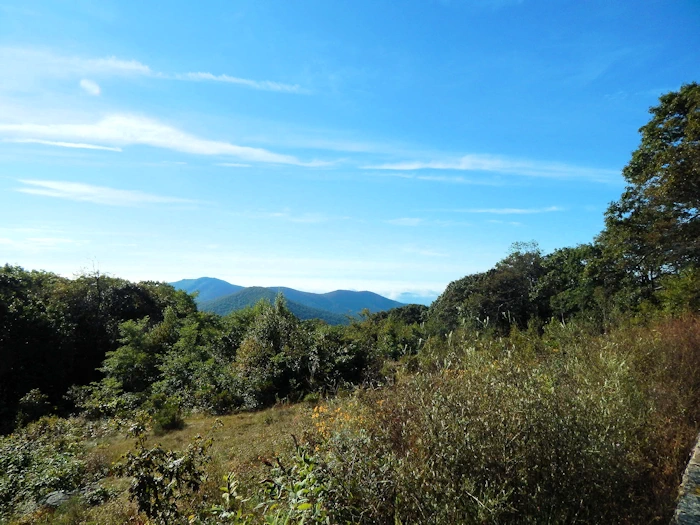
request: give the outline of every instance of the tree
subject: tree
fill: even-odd
[[[500,333],[507,333],[513,324],[523,329],[531,318],[547,319],[550,315],[548,300],[544,301],[537,295],[537,285],[540,278],[544,275],[543,258],[536,242],[528,243],[513,243],[510,254],[486,272],[470,275],[451,283],[439,298],[431,305],[429,313],[429,325],[432,332],[445,333],[451,331],[461,325],[477,329],[489,327]]]
[[[642,136],[640,145],[622,172],[628,184],[619,201],[612,203],[606,213],[606,228],[599,239],[607,251],[613,255],[642,290],[642,298],[650,298],[659,286],[659,278],[667,274],[674,274],[687,267],[698,267],[700,260],[700,85],[693,83],[682,86],[678,92],[672,92],[661,96],[659,105],[651,108],[652,119],[639,130]]]

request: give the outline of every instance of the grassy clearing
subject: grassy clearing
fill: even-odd
[[[209,452],[210,460],[206,466],[207,478],[198,496],[189,503],[193,508],[205,501],[218,503],[220,496],[219,489],[223,475],[233,471],[240,481],[243,494],[250,495],[258,489],[260,480],[267,470],[261,459],[271,459],[279,455],[283,455],[293,448],[293,435],[301,436],[308,426],[312,409],[310,405],[304,403],[295,405],[280,405],[258,412],[237,414],[219,417],[195,416],[187,419],[184,429],[171,432],[162,436],[149,436],[147,443],[149,447],[159,443],[166,449],[182,451],[198,435],[214,438]],[[90,508],[75,499],[69,502],[56,511],[41,509],[27,515],[9,520],[9,524],[106,524],[141,523],[136,507],[128,498],[129,480],[110,476],[103,480],[103,485],[116,492],[116,496],[102,504]],[[112,465],[134,446],[134,439],[126,437],[123,432],[85,442],[85,462],[102,467]]]

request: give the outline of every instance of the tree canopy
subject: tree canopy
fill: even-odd
[[[606,229],[600,237],[608,252],[635,277],[637,284],[643,288],[648,296],[654,292],[661,276],[679,271],[690,266],[697,268],[700,258],[700,85],[692,83],[682,86],[680,90],[661,96],[659,105],[650,108],[651,120],[640,129],[641,143],[622,173],[628,184],[619,201],[611,204],[606,214]]]

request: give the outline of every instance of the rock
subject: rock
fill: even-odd
[[[72,494],[59,490],[51,492],[47,495],[44,501],[44,505],[54,508],[58,507],[70,499]]]
[[[699,437],[690,460],[686,469],[680,489],[679,500],[674,517],[672,521],[672,525],[700,525],[700,437]]]

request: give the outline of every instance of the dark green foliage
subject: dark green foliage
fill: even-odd
[[[47,402],[63,411],[67,409],[64,396],[70,385],[83,385],[100,378],[98,369],[108,353],[118,349],[120,336],[119,329],[121,323],[149,317],[151,323],[160,323],[169,307],[177,318],[197,311],[193,299],[183,292],[178,292],[168,285],[147,282],[136,284],[98,274],[86,275],[71,281],[46,272],[28,272],[18,267],[4,266],[0,272],[0,432],[8,431],[15,420],[19,399],[33,389],[40,389],[48,398]]]
[[[445,334],[463,325],[476,330],[493,330],[501,334],[509,332],[511,324],[524,328],[531,318],[547,319],[550,313],[548,301],[537,295],[537,282],[545,273],[542,255],[535,243],[513,245],[511,254],[501,261],[492,269],[483,273],[471,275],[450,284],[445,291],[430,307],[430,326],[433,332]]]
[[[53,274],[42,272],[26,272],[20,268],[7,265],[0,269],[0,432],[8,431],[14,421],[19,399],[33,389],[40,389],[55,404],[73,380],[76,349],[71,343],[73,327],[66,304],[56,297],[68,282]]]
[[[23,426],[30,422],[35,421],[41,417],[49,414],[52,409],[47,396],[38,389],[32,389],[18,401],[18,409],[16,421],[17,426]]]
[[[661,97],[659,105],[651,108],[652,119],[640,129],[641,143],[623,172],[628,185],[619,201],[612,203],[606,214],[606,227],[599,240],[619,269],[623,271],[640,294],[640,299],[651,300],[661,284],[658,280],[664,275],[700,265],[700,84],[691,83]]]
[[[429,309],[427,306],[416,304],[411,304],[405,306],[394,308],[387,312],[388,317],[392,318],[393,320],[401,322],[407,325],[421,325],[427,320]]]
[[[152,413],[153,429],[155,435],[162,435],[170,431],[183,429],[185,425],[180,406],[177,399],[169,398],[163,394],[153,394],[146,404],[146,408]]]

